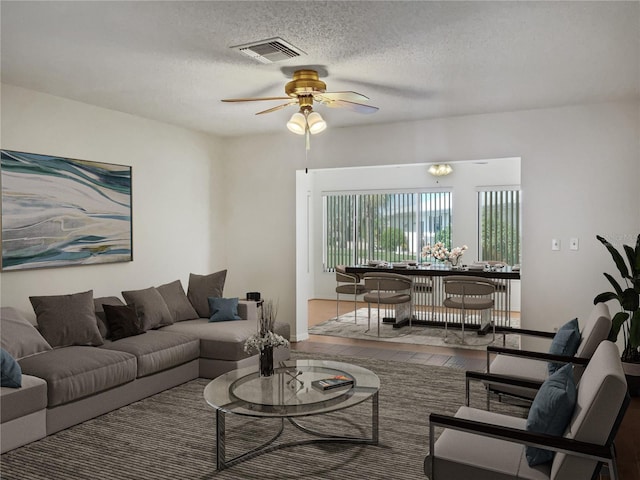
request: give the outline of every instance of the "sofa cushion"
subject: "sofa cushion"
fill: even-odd
[[[189,300],[195,309],[199,317],[204,318],[210,317],[208,299],[210,297],[222,297],[227,271],[227,269],[207,275],[199,275],[191,273],[189,279],[188,291],[187,295]]]
[[[45,409],[47,405],[47,386],[44,380],[40,378],[28,375],[22,375],[22,387],[18,389],[14,388],[0,388],[0,403],[2,407],[0,410],[0,422],[4,423],[24,416]]]
[[[98,325],[99,330],[101,334],[104,339],[111,337],[111,332],[109,331],[104,311],[103,305],[111,305],[122,306],[126,304],[119,298],[115,296],[108,296],[106,297],[102,297],[94,298],[94,310],[96,317]]]
[[[53,348],[75,345],[92,345],[97,346],[102,345],[103,340],[98,327],[93,305],[93,290],[67,295],[41,296],[35,296],[29,297],[36,315],[41,334]]]
[[[559,436],[563,435],[572,417],[576,402],[577,393],[573,373],[573,364],[567,364],[559,369],[544,382],[536,395],[529,411],[526,426],[526,430],[533,432]],[[525,451],[528,465],[532,467],[552,460],[555,454],[553,451],[531,446],[526,446]]]
[[[163,298],[172,316],[174,322],[188,320],[198,318],[198,315],[188,298],[179,279],[174,281],[160,286],[156,288]]]
[[[106,343],[100,348],[126,352],[136,356],[137,360],[137,377],[142,377],[172,368],[198,358],[200,351],[200,340],[190,335],[153,330],[147,332],[143,335],[124,338],[120,340]]]
[[[581,337],[577,319],[578,318],[571,320],[560,327],[553,338],[548,352],[555,355],[574,356],[580,343]],[[552,374],[563,365],[562,363],[550,362],[548,364],[548,370],[550,376]]]
[[[35,326],[26,319],[19,311],[12,307],[2,307],[0,310],[0,346],[4,349],[13,357],[18,360],[27,356],[53,349],[37,330]]]
[[[4,349],[0,348],[0,387],[20,388],[22,383],[22,372],[20,367],[16,360]]]
[[[128,305],[135,305],[142,322],[144,330],[148,330],[171,324],[173,323],[173,318],[163,298],[155,287],[151,287],[146,289],[131,291],[123,291],[122,295]]]
[[[209,359],[237,361],[253,355],[244,352],[244,343],[246,339],[257,331],[257,321],[243,320],[228,322],[210,322],[205,318],[176,323],[162,329],[162,331],[184,333],[200,338],[200,357]],[[276,322],[274,331],[289,340],[290,334],[289,324]]]
[[[85,346],[71,346],[66,348],[56,349],[33,356],[21,359],[19,362],[24,374],[32,375],[43,379],[47,382],[48,402],[48,407],[52,407],[70,402],[118,386],[135,379],[137,371],[136,356],[125,352]]]
[[[111,333],[111,339],[114,341],[124,338],[145,333],[141,321],[138,317],[135,306],[130,306],[126,305],[122,306],[103,304],[106,321]]]
[[[238,314],[238,298],[209,297],[208,300],[210,312],[209,322],[213,322],[239,320],[243,319]]]

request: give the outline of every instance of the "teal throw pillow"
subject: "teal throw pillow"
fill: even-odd
[[[20,366],[14,358],[4,349],[0,349],[0,369],[1,377],[0,386],[4,387],[17,388],[21,387],[22,372]]]
[[[527,431],[558,436],[563,435],[572,417],[575,408],[577,395],[572,364],[566,364],[560,368],[544,382],[534,399],[529,412],[526,424]],[[525,454],[528,464],[532,467],[552,460],[556,452],[536,447],[525,446]]]
[[[234,320],[239,320],[243,319],[238,314],[238,298],[208,297],[208,301],[210,310],[210,315],[209,322],[229,321]]]
[[[554,336],[549,351],[549,353],[556,355],[569,356],[574,356],[576,353],[581,341],[581,334],[580,332],[577,318],[571,320],[560,327]],[[550,376],[557,370],[565,364],[560,363],[550,362],[548,364],[548,370]]]

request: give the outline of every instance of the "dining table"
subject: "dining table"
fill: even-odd
[[[372,272],[386,272],[410,276],[413,280],[413,290],[412,294],[413,310],[412,325],[438,326],[445,326],[445,321],[442,316],[450,313],[442,305],[445,295],[442,278],[454,275],[478,277],[491,280],[495,285],[496,289],[494,298],[495,304],[491,319],[499,329],[509,329],[513,327],[511,306],[512,282],[520,280],[520,268],[506,265],[477,264],[453,266],[447,263],[379,262],[365,264],[345,266],[346,272],[361,275]],[[477,329],[479,334],[487,333],[491,321],[475,321],[469,324],[465,323],[465,328]],[[384,323],[393,323],[394,328],[400,328],[408,323],[408,318],[398,319],[393,316],[385,316]],[[447,317],[446,323],[455,325],[457,320],[455,314]]]

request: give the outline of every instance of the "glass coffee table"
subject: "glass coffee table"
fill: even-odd
[[[205,387],[204,396],[207,403],[216,409],[216,433],[217,469],[222,470],[240,462],[273,450],[295,445],[328,442],[378,444],[378,394],[380,382],[376,374],[364,368],[351,364],[322,360],[291,360],[281,363],[271,377],[260,377],[255,366],[231,371],[213,380]],[[228,413],[252,417],[281,419],[279,428],[275,435],[263,444],[229,460],[225,459],[225,417]],[[295,418],[323,414],[352,407],[370,399],[372,404],[370,437],[357,437],[330,435],[309,429],[296,422]],[[285,421],[312,437],[305,440],[277,444],[273,443],[284,432]],[[311,382],[338,376],[353,379],[353,384],[326,390],[322,390]]]

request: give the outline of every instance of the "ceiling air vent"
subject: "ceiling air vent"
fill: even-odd
[[[274,38],[237,46],[231,47],[232,49],[236,49],[242,53],[262,63],[272,63],[281,61],[300,56],[306,53],[280,38]]]

